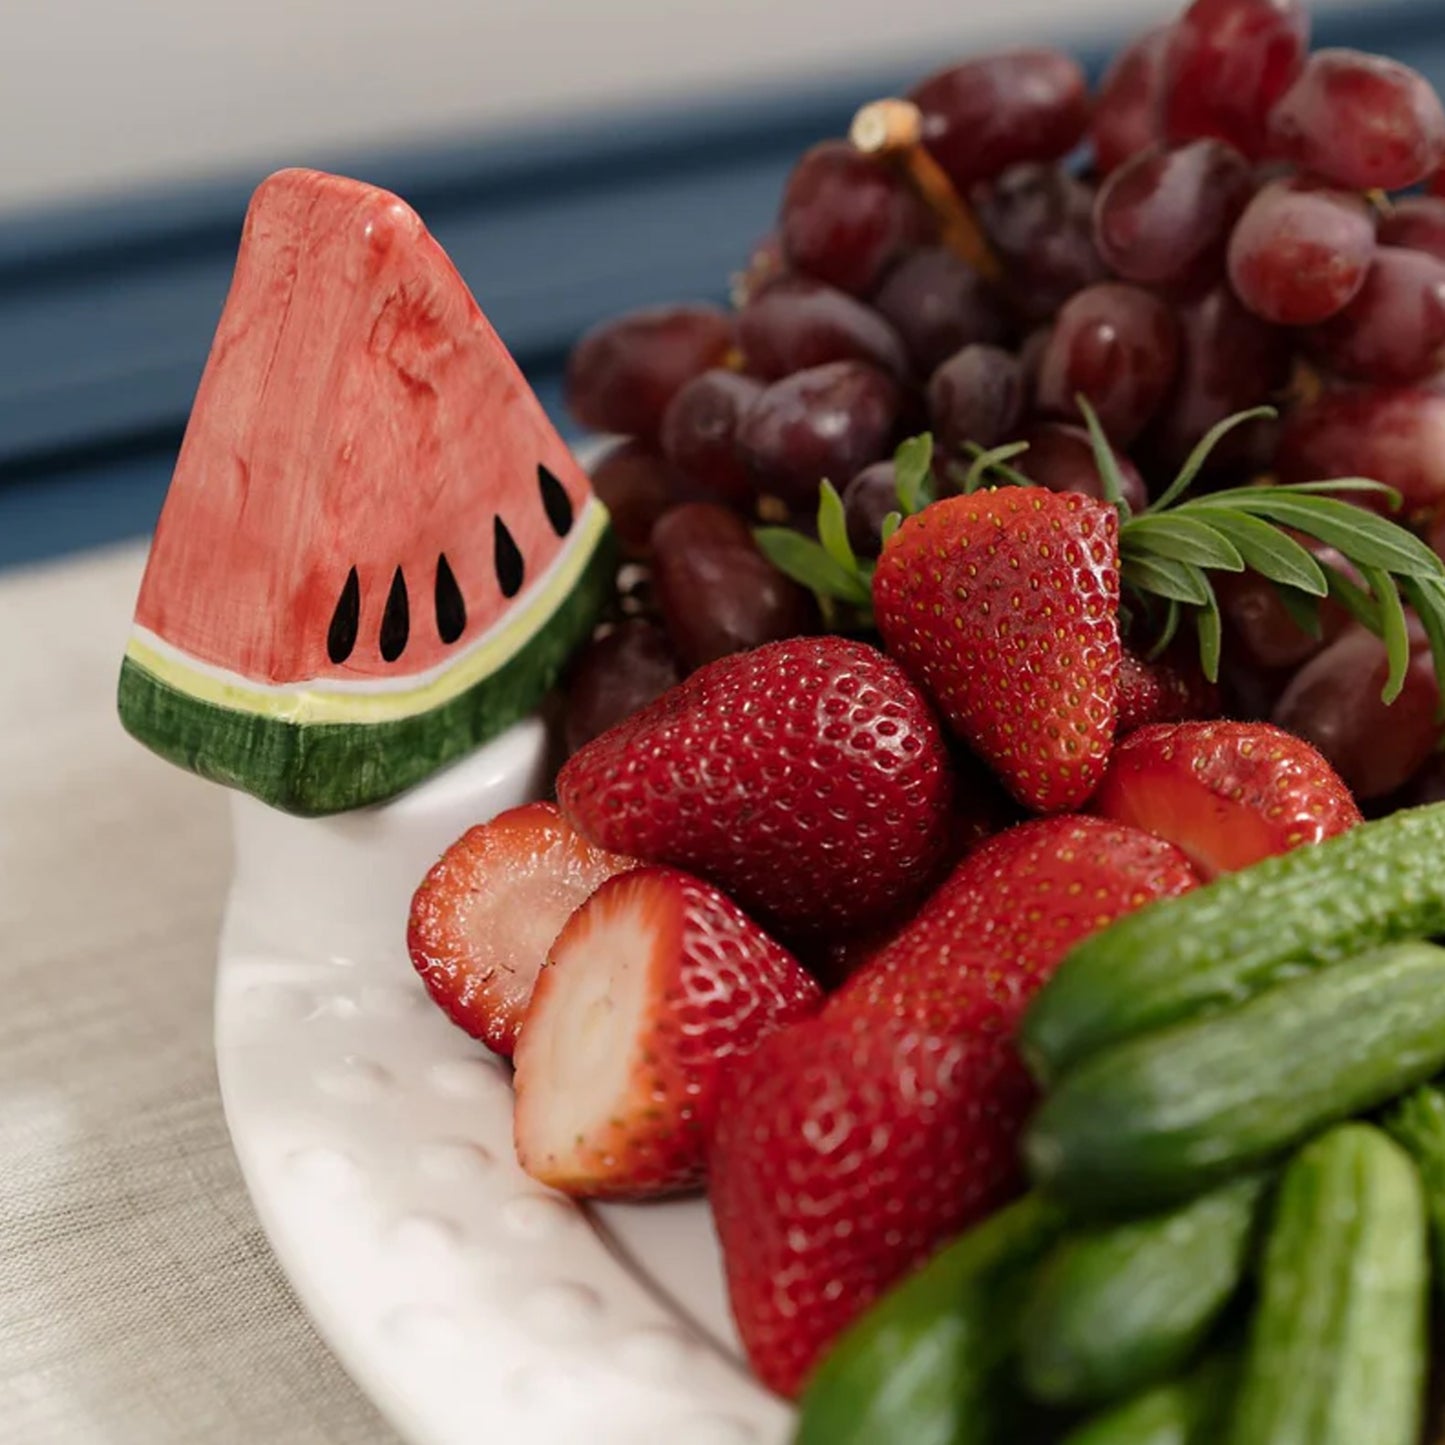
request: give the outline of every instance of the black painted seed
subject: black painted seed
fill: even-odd
[[[401,656],[407,644],[409,633],[409,606],[407,588],[402,568],[398,566],[394,574],[384,610],[379,637],[379,650],[384,661],[393,662]]]
[[[494,566],[499,586],[504,597],[512,598],[522,589],[525,571],[523,558],[509,530],[499,516],[494,521]]]
[[[538,464],[538,480],[544,509],[554,532],[560,537],[565,537],[570,530],[574,519],[572,503],[559,479],[544,465]]]
[[[443,643],[448,644],[455,642],[465,630],[467,618],[465,604],[461,591],[445,554],[440,553],[437,562],[434,595],[434,602],[438,634]]]
[[[338,665],[346,661],[354,649],[359,630],[360,610],[360,588],[357,568],[353,566],[349,572],[338,599],[329,625],[327,637],[327,650],[330,661]]]

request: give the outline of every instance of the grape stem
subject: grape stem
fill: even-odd
[[[918,107],[906,99],[886,98],[864,105],[855,115],[848,134],[851,144],[861,153],[895,161],[900,164],[913,187],[942,223],[942,242],[988,280],[999,281],[1003,272],[975,215],[922,143],[923,117]]]

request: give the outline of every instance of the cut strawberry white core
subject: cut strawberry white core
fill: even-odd
[[[817,1008],[822,993],[800,964],[715,888],[678,870],[650,866],[610,879],[568,919],[539,976],[517,1051],[515,1132],[518,1158],[527,1171],[546,1184],[580,1196],[636,1196],[669,1192],[701,1183],[718,1079],[724,1066],[783,1024]]]

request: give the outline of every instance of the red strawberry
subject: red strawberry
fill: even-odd
[[[991,765],[1019,801],[1041,812],[1075,809],[1090,796],[1102,775],[1115,729],[1120,651],[1117,611],[1119,597],[1118,514],[1112,506],[1076,493],[1056,493],[1034,487],[1007,487],[942,500],[905,521],[885,548],[873,579],[874,612],[886,646],[935,699],[951,727]]]
[[[727,1077],[711,1159],[711,1190],[735,1317],[756,1369],[774,1388],[791,1395],[827,1343],[878,1295],[949,1237],[1006,1200],[1020,1184],[1018,1139],[1034,1099],[1034,1087],[1013,1043],[1014,1028],[1029,999],[1073,942],[1147,901],[1188,890],[1198,882],[1186,859],[1173,846],[1133,829],[1087,817],[1056,817],[1023,824],[976,848],[908,923],[826,1003],[821,1018],[771,1040]]]
[[[635,865],[635,860],[591,846],[562,817],[553,803],[537,802],[509,810],[464,834],[429,871],[413,898],[406,938],[411,959],[433,999],[455,1023],[499,1054],[510,1057],[537,974],[556,935],[573,910],[609,877]]]
[[[565,814],[598,845],[687,869],[713,881],[746,909],[788,934],[847,934],[880,921],[927,882],[945,844],[952,799],[952,776],[940,731],[921,695],[898,664],[868,645],[835,637],[809,637],[774,643],[709,664],[653,703],[575,753],[558,776],[558,797]]]
[[[519,1162],[537,1180],[577,1196],[642,1197],[693,1187],[704,1177],[705,1143],[715,1115],[718,1078],[724,1063],[748,1052],[776,1029],[817,1009],[822,993],[800,964],[712,886],[675,870],[645,866],[605,882],[567,921],[539,977],[516,1053],[514,1130]]]
[[[1119,737],[1148,724],[1218,716],[1220,707],[1219,689],[1207,681],[1197,661],[1168,655],[1150,663],[1126,648],[1121,655],[1117,731]]]
[[[1338,774],[1314,747],[1277,727],[1265,723],[1217,721],[1155,725],[1138,730],[1118,744],[1105,777],[1091,805],[1096,813],[1146,830],[1179,846],[1205,878],[1246,867],[1264,858],[1341,833],[1361,821],[1361,812]]]
[[[783,1395],[794,1396],[829,1343],[884,1290],[931,1255],[944,1241],[1007,1200],[1018,1186],[1020,1168],[1014,1141],[1030,1096],[1007,1100],[997,1083],[1005,1058],[992,1040],[940,1036],[901,1022],[844,1015],[807,1021],[770,1038],[725,1074],[710,1158],[710,1196],[723,1254],[732,1310],[753,1367],[766,1384]]]
[[[1010,1037],[1024,1007],[1076,942],[1148,902],[1190,890],[1199,881],[1187,858],[1174,846],[1135,828],[1087,816],[1059,816],[1027,822],[983,843],[962,862],[924,904],[915,918],[882,947],[829,1001],[828,1011],[852,1010],[870,1018],[905,1017],[944,1031],[984,1019]]]

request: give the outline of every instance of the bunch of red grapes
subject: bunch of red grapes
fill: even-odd
[[[737,277],[733,310],[694,304],[639,310],[594,327],[570,357],[567,403],[581,424],[628,438],[598,460],[592,476],[632,563],[622,574],[625,619],[596,638],[570,679],[567,736],[574,748],[706,660],[823,625],[814,597],[774,568],[752,543],[756,520],[810,527],[824,478],[842,490],[850,538],[859,556],[877,556],[883,518],[897,506],[891,456],[902,437],[931,430],[945,487],[967,445],[1029,444],[1011,464],[1041,486],[1103,494],[1076,397],[1087,396],[1105,428],[1135,506],[1163,487],[1196,442],[1222,418],[1267,403],[1281,414],[1236,430],[1213,456],[1206,484],[1239,485],[1266,473],[1288,482],[1362,475],[1402,494],[1405,519],[1445,547],[1445,109],[1423,76],[1392,60],[1348,50],[1309,50],[1310,20],[1300,0],[1195,0],[1174,24],[1147,33],[1118,56],[1094,95],[1072,57],[1042,48],[968,60],[923,79],[906,97],[863,108],[848,139],[824,141],[801,156],[785,188],[776,228]],[[1385,647],[1327,604],[1320,637],[1305,631],[1266,580],[1245,572],[1219,586],[1227,627],[1223,711],[1272,719],[1320,745],[1362,799],[1380,808],[1445,795],[1433,667],[1421,636],[1403,696],[1384,707]]]

